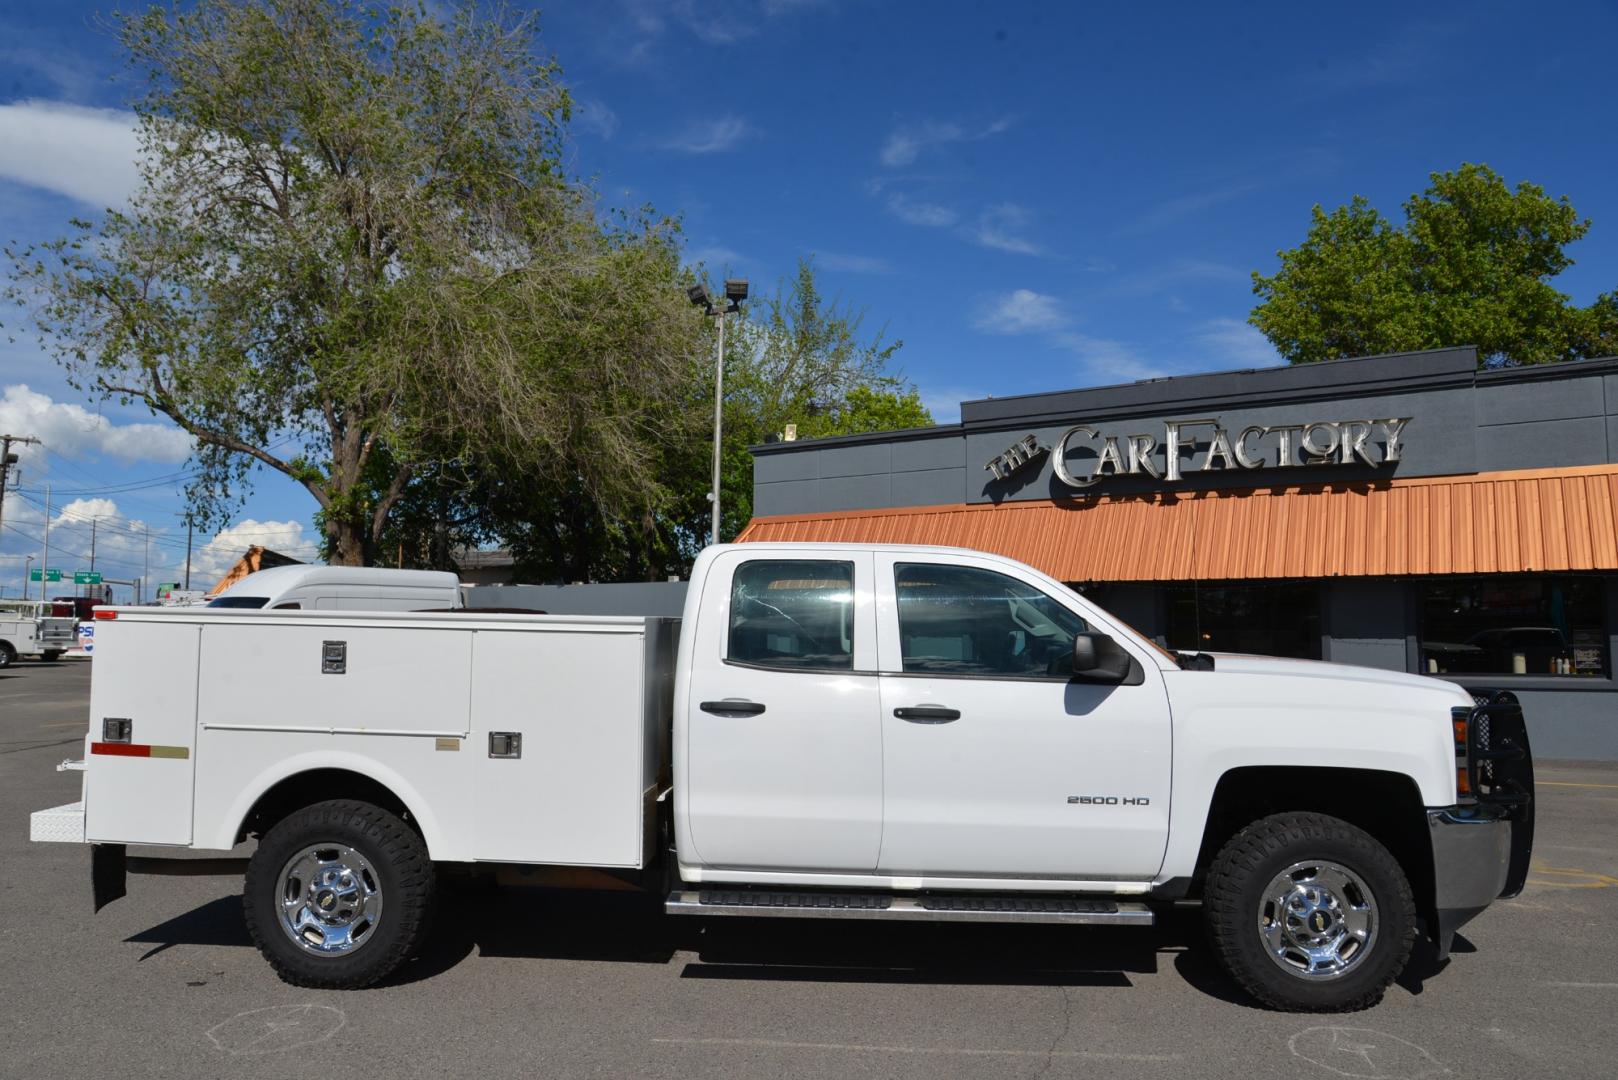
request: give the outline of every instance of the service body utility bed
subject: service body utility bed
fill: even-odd
[[[85,767],[82,838],[90,843],[179,845],[203,849],[233,848],[256,804],[287,778],[317,770],[343,770],[381,782],[403,802],[437,860],[639,868],[652,856],[648,807],[666,776],[676,620],[654,618],[287,611],[268,612],[198,608],[120,610],[99,622]],[[73,806],[34,815],[34,832],[72,830]]]

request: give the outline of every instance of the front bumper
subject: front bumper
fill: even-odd
[[[1514,897],[1523,890],[1531,858],[1534,832],[1534,780],[1532,756],[1523,714],[1515,696],[1507,692],[1481,692],[1473,709],[1455,709],[1456,719],[1466,718],[1467,743],[1463,753],[1458,751],[1458,761],[1467,771],[1468,789],[1476,795],[1474,803],[1427,810],[1434,877],[1433,936],[1441,960],[1447,957],[1456,931],[1496,899]]]

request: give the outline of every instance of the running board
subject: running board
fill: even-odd
[[[677,915],[868,919],[1002,923],[1052,923],[1086,925],[1126,925],[1148,927],[1154,924],[1154,913],[1144,903],[1091,898],[954,894],[950,895],[896,896],[886,894],[705,889],[672,891],[666,900],[665,911]]]

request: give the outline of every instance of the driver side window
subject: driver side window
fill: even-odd
[[[1083,619],[1035,587],[994,571],[953,565],[900,563],[894,567],[903,672],[913,673],[1015,677],[1064,677],[1070,668],[1074,636],[1089,630]]]

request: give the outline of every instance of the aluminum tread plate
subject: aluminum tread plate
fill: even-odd
[[[85,843],[85,804],[81,801],[34,812],[30,815],[30,840],[37,842]]]

